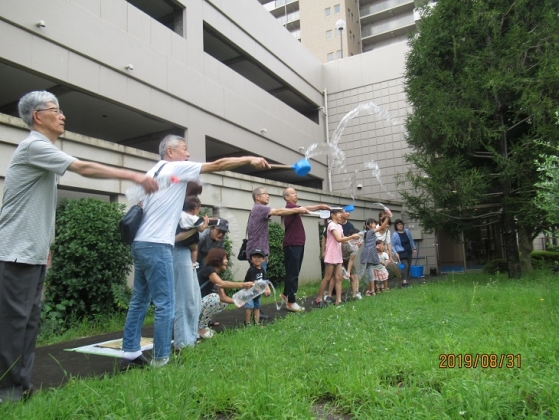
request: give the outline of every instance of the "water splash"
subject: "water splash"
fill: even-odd
[[[344,187],[348,189],[353,200],[355,199],[354,194],[356,190],[357,180],[359,170],[370,170],[372,175],[383,189],[390,197],[395,198],[394,194],[388,191],[381,180],[381,171],[377,162],[373,161],[366,162],[361,165],[350,174],[346,168],[346,154],[339,148],[338,144],[343,133],[350,121],[358,116],[373,115],[385,120],[392,126],[401,126],[406,136],[402,121],[396,118],[392,117],[390,112],[382,108],[373,102],[366,102],[358,105],[344,116],[337,126],[329,143],[313,144],[309,146],[305,153],[306,160],[319,155],[326,155],[330,161],[331,168],[336,169],[338,174],[343,174],[342,180]]]

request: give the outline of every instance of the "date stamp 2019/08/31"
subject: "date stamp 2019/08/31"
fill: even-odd
[[[467,353],[463,354],[458,354],[450,353],[448,354],[440,354],[439,357],[440,362],[439,367],[443,369],[448,368],[468,368],[466,369],[482,367],[483,368],[521,368],[521,354],[471,354]]]

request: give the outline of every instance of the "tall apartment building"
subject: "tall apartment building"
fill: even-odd
[[[394,43],[404,41],[408,33],[416,28],[415,0],[329,0],[325,1],[307,0],[258,0],[281,24],[322,62],[327,62],[340,58],[355,55]],[[344,20],[345,27],[341,32],[337,27],[338,20]]]

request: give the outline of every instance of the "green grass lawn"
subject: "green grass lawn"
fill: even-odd
[[[100,379],[72,380],[63,388],[42,393],[28,402],[1,406],[0,415],[4,418],[31,419],[188,419],[207,418],[280,419],[332,418],[391,419],[473,419],[558,418],[558,277],[548,273],[538,272],[519,281],[485,274],[448,276],[441,280],[406,289],[394,289],[386,294],[303,314],[293,314],[265,327],[230,330],[178,355],[164,368],[142,370]],[[305,288],[308,294],[316,291],[317,285]]]

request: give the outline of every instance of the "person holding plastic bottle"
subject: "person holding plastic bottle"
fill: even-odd
[[[249,260],[251,264],[245,276],[245,281],[254,282],[266,280],[266,272],[262,265],[265,258],[264,252],[260,249],[256,248],[249,252]],[[253,318],[255,325],[260,325],[260,304],[261,294],[258,295],[244,304],[245,312],[244,322],[245,326],[251,325],[251,318]],[[270,290],[267,285],[263,295],[270,296]]]
[[[198,271],[198,280],[202,297],[201,312],[198,327],[199,329],[198,334],[203,338],[210,338],[214,335],[214,331],[209,328],[208,323],[212,320],[214,316],[226,309],[229,304],[234,303],[233,299],[225,294],[223,289],[227,288],[234,289],[250,289],[255,283],[251,281],[243,282],[233,282],[222,280],[219,275],[226,271],[228,262],[227,253],[224,249],[218,248],[212,248],[208,253],[205,262],[205,266]]]
[[[335,283],[334,287],[336,295],[335,306],[341,303],[342,288],[341,284],[342,278],[342,265],[343,261],[342,250],[342,244],[352,240],[359,240],[361,237],[357,233],[344,238],[342,226],[339,224],[343,219],[343,210],[334,208],[330,212],[331,220],[326,222],[327,224],[326,229],[327,233],[324,257],[325,267],[325,275],[320,285],[318,297],[315,301],[315,305],[321,305],[322,301],[323,293],[331,280],[333,276]],[[326,301],[328,303],[332,302],[330,295]]]
[[[170,354],[175,310],[173,255],[176,228],[179,222],[188,182],[197,179],[200,174],[234,169],[244,165],[250,165],[261,169],[271,167],[264,158],[252,156],[219,159],[213,162],[199,163],[187,161],[190,157],[185,138],[175,135],[167,135],[161,141],[159,147],[160,160],[147,174],[151,176],[160,170],[158,177],[165,178],[176,177],[179,182],[172,184],[167,188],[143,199],[143,218],[131,248],[134,264],[134,277],[133,292],[125,324],[123,336],[123,356],[120,367],[124,370],[133,367],[143,367],[149,364],[157,368],[168,364]],[[143,356],[140,345],[142,324],[151,302],[155,305],[153,358],[150,362]],[[196,300],[195,296],[200,296],[199,287],[193,275],[191,280],[185,286],[185,291]],[[196,311],[191,328],[195,329],[200,311]],[[190,261],[190,250],[186,247],[187,253],[183,256]]]

